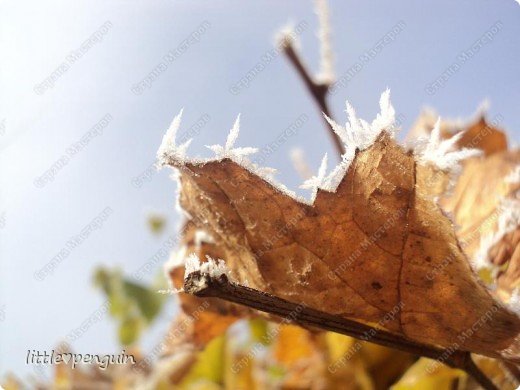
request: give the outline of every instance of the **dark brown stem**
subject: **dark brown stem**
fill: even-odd
[[[503,364],[505,368],[512,377],[519,383],[520,383],[520,370],[517,366],[512,363],[508,362],[503,362]]]
[[[184,283],[184,291],[200,297],[215,297],[251,308],[283,318],[283,322],[295,323],[304,327],[309,327],[344,334],[358,339],[393,348],[417,355],[427,357],[465,371],[471,376],[486,390],[493,390],[497,389],[494,385],[473,362],[469,352],[460,350],[450,351],[413,341],[403,336],[394,334],[382,329],[377,328],[338,316],[310,308],[300,304],[296,304],[270,294],[231,282],[224,274],[217,278],[211,277],[207,274],[202,274],[198,270],[188,275]]]
[[[287,42],[283,48],[285,54],[293,66],[304,82],[309,92],[314,99],[320,111],[329,117],[332,117],[327,102],[327,96],[329,85],[317,83],[310,75],[306,68],[303,64],[298,54],[294,49],[291,43]],[[328,130],[337,151],[340,157],[345,152],[343,144],[324,117],[322,116],[325,125]]]
[[[498,388],[480,369],[473,361],[470,354],[468,353],[466,358],[462,367],[456,367],[463,369],[467,373],[482,387],[487,390],[498,390]]]

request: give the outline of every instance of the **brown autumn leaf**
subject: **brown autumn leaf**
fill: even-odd
[[[508,298],[514,290],[520,287],[520,227],[503,236],[501,240],[490,248],[489,255],[493,264],[500,268],[496,278],[498,291],[507,293]]]
[[[514,193],[520,189],[520,184],[505,180],[520,163],[520,150],[498,152],[484,158],[476,158],[465,161],[462,172],[450,194],[441,199],[441,205],[447,212],[451,213],[457,228],[457,234],[464,249],[469,258],[473,258],[479,249],[482,238],[496,231],[502,199],[511,197]]]
[[[465,132],[456,145],[457,148],[470,147],[483,150],[485,157],[466,159],[462,165],[462,173],[458,178],[453,189],[441,197],[440,204],[452,217],[455,223],[457,236],[467,256],[482,266],[483,256],[487,256],[492,264],[499,268],[495,279],[497,286],[496,295],[507,302],[512,291],[520,285],[520,227],[504,235],[498,242],[491,245],[487,253],[478,253],[486,249],[484,243],[487,237],[497,232],[501,204],[503,199],[513,198],[520,188],[519,180],[507,180],[520,163],[520,150],[507,150],[507,138],[504,131],[495,126],[496,120],[489,124],[482,112],[476,119],[465,124],[449,120],[440,122],[441,137],[447,138],[454,133]],[[437,116],[426,110],[419,117],[407,138],[412,139],[431,132]],[[437,182],[439,195],[449,184],[449,182]]]
[[[520,164],[520,150],[498,152],[483,159],[471,159],[465,162],[462,173],[452,192],[441,200],[441,204],[446,211],[450,212],[457,226],[457,235],[462,246],[468,257],[474,261],[476,267],[490,268],[491,264],[497,268],[493,282],[497,284],[496,295],[507,302],[514,289],[520,286],[520,226],[509,228],[507,232],[499,232],[501,224],[504,224],[504,200],[517,198],[517,194],[520,189],[520,182],[516,179],[510,181],[510,176]]]
[[[374,127],[384,123],[390,107],[382,98],[381,108],[388,111],[377,117],[370,129],[354,118],[341,136],[355,140],[356,131],[373,132],[362,135],[362,150],[350,147],[352,159],[333,191],[318,189],[313,204],[308,204],[282,191],[257,173],[242,155],[252,151],[245,147],[235,152],[231,150],[238,131],[237,123],[232,130],[225,147],[214,146],[219,158],[212,160],[190,160],[183,158],[184,148],[175,146],[173,137],[181,118],[175,119],[158,153],[163,162],[180,169],[180,202],[183,208],[198,221],[204,221],[204,228],[211,234],[220,249],[233,278],[240,283],[319,310],[368,323],[376,323],[390,331],[421,343],[470,351],[486,355],[514,360],[519,360],[517,338],[520,327],[520,319],[494,299],[473,273],[456,237],[452,223],[428,194],[430,169],[425,161],[404,150],[383,127],[374,132]],[[396,315],[385,319],[385,314],[396,311]]]
[[[462,173],[457,180],[453,190],[441,198],[441,206],[452,215],[456,226],[456,232],[462,247],[469,258],[474,259],[485,237],[497,231],[501,199],[512,197],[520,187],[520,183],[505,179],[520,164],[520,150],[507,151],[507,138],[504,132],[486,121],[484,114],[475,121],[468,124],[457,124],[452,121],[441,121],[441,135],[446,138],[455,132],[464,131],[464,134],[457,144],[457,148],[472,147],[483,149],[485,158],[474,158],[464,161]],[[516,250],[520,238],[520,234],[514,231],[507,234],[490,248],[488,253],[491,263],[501,268],[495,277],[498,287],[497,295],[507,301],[510,294],[520,283],[520,249]],[[410,139],[417,135],[419,130],[429,134],[434,122],[434,116],[428,113],[422,113],[411,132]],[[441,183],[441,188],[445,187],[447,183]]]

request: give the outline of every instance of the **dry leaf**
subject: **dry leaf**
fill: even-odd
[[[210,146],[218,158],[206,160],[190,160],[185,157],[186,144],[176,146],[175,135],[180,123],[180,115],[175,118],[158,151],[159,163],[179,168],[180,204],[199,226],[210,234],[221,251],[233,278],[238,282],[312,308],[381,327],[415,341],[452,350],[470,351],[489,356],[520,361],[519,345],[520,318],[495,300],[473,272],[456,236],[452,223],[435,202],[430,191],[430,164],[447,171],[459,160],[472,154],[464,151],[448,152],[454,140],[441,141],[438,128],[416,156],[397,145],[392,136],[395,113],[386,91],[380,100],[381,112],[371,124],[357,118],[352,107],[346,104],[350,122],[344,128],[329,120],[346,148],[342,163],[327,177],[325,157],[317,176],[305,183],[316,188],[311,205],[286,192],[246,157],[257,149],[233,147],[239,132],[239,119],[235,123],[224,146]]]
[[[441,200],[442,207],[452,215],[457,228],[457,234],[464,250],[470,259],[474,257],[480,246],[481,238],[496,231],[500,204],[503,198],[507,198],[520,189],[520,183],[509,182],[504,179],[520,164],[520,150],[495,153],[485,158],[476,158],[465,161],[463,170],[452,192]]]
[[[198,219],[203,215],[207,218],[205,226],[211,233],[238,281],[289,300],[328,312],[363,321],[377,323],[403,303],[395,316],[381,324],[386,328],[420,342],[450,347],[455,343],[461,348],[493,356],[502,355],[517,359],[516,350],[504,351],[513,345],[520,328],[520,321],[515,315],[499,305],[476,279],[457,241],[450,221],[430,199],[420,195],[420,187],[429,180],[425,169],[384,133],[372,146],[358,154],[335,192],[319,191],[312,206],[297,201],[230,159],[198,163],[186,162],[182,167],[180,200],[183,208]],[[438,271],[433,278],[427,278],[432,268]],[[461,337],[473,327],[472,337]]]
[[[507,151],[507,138],[504,131],[487,122],[483,114],[468,124],[448,120],[441,122],[441,134],[445,139],[454,133],[465,132],[456,145],[458,149],[470,147],[482,149],[485,154],[485,158],[474,158],[464,161],[462,173],[457,179],[454,188],[446,194],[442,194],[450,183],[440,179],[432,172],[436,188],[430,189],[441,196],[440,204],[453,218],[461,247],[477,268],[493,265],[499,268],[493,277],[491,273],[481,272],[481,276],[489,282],[497,282],[496,295],[507,302],[513,290],[520,286],[520,247],[516,249],[520,240],[520,227],[506,234],[495,243],[485,243],[497,232],[503,199],[513,198],[520,189],[520,183],[517,178],[510,179],[510,176],[520,164],[520,150]],[[408,140],[430,133],[437,116],[429,112],[423,112],[409,134]]]

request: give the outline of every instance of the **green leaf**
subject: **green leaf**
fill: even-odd
[[[159,313],[166,298],[167,295],[159,294],[156,289],[152,289],[144,287],[143,286],[129,281],[125,281],[123,286],[125,291],[124,291],[127,298],[136,302],[140,312],[144,317],[148,323],[151,323]]]
[[[139,338],[143,329],[143,324],[142,320],[138,317],[129,317],[121,322],[119,326],[118,333],[119,339],[121,344],[126,345],[130,345],[136,342]]]
[[[217,384],[223,384],[224,364],[225,340],[225,335],[215,338],[207,344],[204,350],[200,352],[197,358],[197,362],[193,366],[190,371],[183,380],[180,387],[183,388],[186,386],[193,384],[201,380],[205,380]]]
[[[94,280],[94,284],[102,289],[106,296],[109,302],[109,313],[119,324],[118,332],[120,341],[123,345],[129,345],[137,342],[143,330],[152,323],[159,314],[167,297],[158,293],[159,288],[159,282],[155,282],[149,287],[125,279],[119,270],[110,270],[102,267],[95,270]],[[164,276],[160,281],[164,284]]]
[[[271,341],[268,335],[268,322],[262,319],[253,319],[249,320],[249,326],[251,337],[252,343],[260,343],[264,345],[268,345]]]
[[[163,232],[166,225],[166,219],[163,215],[159,214],[150,214],[147,219],[147,222],[148,226],[153,234],[159,235]]]

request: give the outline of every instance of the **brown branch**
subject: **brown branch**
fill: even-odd
[[[320,114],[323,113],[329,117],[332,117],[327,103],[327,96],[329,85],[324,83],[317,83],[310,75],[306,68],[303,64],[298,54],[294,49],[290,41],[283,44],[283,50],[288,59],[302,79],[312,97],[313,97],[320,110]],[[343,144],[324,117],[321,115],[326,127],[328,130],[334,145],[340,157],[345,152]]]
[[[520,383],[520,370],[517,366],[512,363],[508,362],[502,362],[504,366],[504,367],[507,371],[516,381]]]
[[[310,327],[342,334],[366,341],[439,361],[452,367],[461,369],[471,376],[486,390],[493,390],[498,389],[474,363],[469,352],[459,350],[451,351],[428,345],[419,343],[399,335],[345,318],[310,308],[300,304],[296,304],[270,294],[231,282],[224,274],[215,279],[207,274],[202,274],[199,270],[189,274],[184,281],[184,291],[200,297],[215,297],[284,318],[284,320],[305,327]]]

